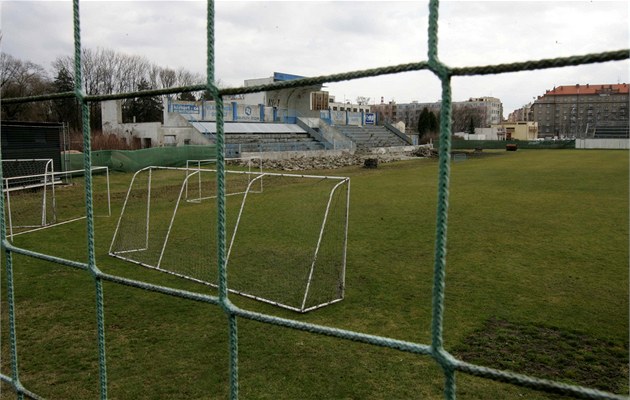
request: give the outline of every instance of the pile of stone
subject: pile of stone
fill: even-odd
[[[293,171],[314,170],[327,170],[341,168],[355,165],[364,166],[366,159],[376,159],[377,164],[410,159],[420,157],[437,157],[437,151],[426,148],[418,148],[412,152],[388,153],[369,152],[352,154],[348,153],[344,153],[340,155],[311,157],[305,155],[282,159],[263,159],[263,170]]]
[[[360,155],[344,154],[342,155],[323,157],[313,157],[301,156],[284,159],[269,159],[263,160],[263,169],[290,171],[312,170],[331,169],[335,169],[355,165],[363,164],[363,159]]]
[[[412,154],[416,157],[422,157],[431,158],[438,157],[438,150],[433,148],[423,147],[419,147],[419,148],[415,150]]]

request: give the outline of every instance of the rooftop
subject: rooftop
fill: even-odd
[[[612,93],[617,94],[629,94],[629,88],[628,84],[624,83],[622,84],[600,84],[590,85],[592,84],[580,85],[581,84],[554,87],[554,89],[546,92],[546,95],[554,96],[557,95],[575,95],[579,94],[581,95],[608,94]]]

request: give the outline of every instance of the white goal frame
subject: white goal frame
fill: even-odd
[[[347,241],[349,214],[350,194],[350,177],[325,176],[309,175],[274,173],[263,173],[251,180],[245,193],[240,209],[237,220],[227,253],[226,260],[226,268],[228,268],[230,257],[248,195],[252,186],[257,180],[261,179],[265,176],[269,176],[312,179],[326,179],[339,181],[332,189],[329,194],[324,215],[319,233],[315,251],[312,259],[306,284],[306,289],[300,307],[285,304],[254,295],[241,291],[232,289],[228,289],[229,291],[251,299],[270,304],[297,312],[304,313],[342,301],[345,296],[345,282],[347,250]],[[344,184],[347,184],[344,234],[343,241],[343,246],[341,282],[341,293],[339,297],[335,299],[309,307],[305,307],[311,285],[318,255],[324,234],[325,229],[329,214],[331,204],[336,190]]]
[[[33,228],[45,226],[48,220],[47,215],[47,203],[48,187],[52,192],[51,197],[53,214],[52,219],[56,219],[54,213],[56,209],[55,201],[54,168],[53,159],[49,158],[43,159],[10,159],[2,160],[3,166],[3,177],[7,172],[5,169],[5,163],[8,165],[16,163],[43,163],[43,171],[39,173],[24,175],[17,175],[3,178],[2,187],[3,193],[7,193],[6,197],[8,213],[8,219],[10,231],[13,227],[11,219],[9,191],[12,191],[42,188],[41,217],[41,223],[37,225],[14,226],[17,228]]]
[[[57,213],[57,204],[56,187],[68,185],[63,180],[71,180],[73,175],[81,174],[85,175],[87,171],[84,169],[59,172],[47,172],[40,174],[10,177],[3,178],[2,190],[6,201],[8,236],[11,241],[15,235],[16,236],[80,220],[85,219],[86,215],[65,220],[59,220]],[[32,189],[42,187],[42,213],[41,224],[37,225],[14,225],[14,220],[13,211],[11,203],[11,194],[18,191]],[[100,167],[92,167],[91,172],[97,171],[104,171],[106,178],[107,204],[107,217],[111,216],[111,202],[109,172],[109,168],[105,166]],[[52,209],[52,219],[49,221],[47,217],[47,198],[48,190],[50,190]],[[31,184],[20,184],[21,181],[30,181],[37,181],[38,179],[39,183]],[[20,228],[27,228],[18,232],[13,231]]]
[[[210,286],[216,288],[218,284],[188,275],[166,269],[162,265],[163,258],[182,199],[186,200],[186,191],[190,180],[195,179],[198,174],[206,172],[216,173],[216,170],[205,169],[150,166],[137,171],[132,177],[114,233],[108,254],[115,258],[148,268],[153,269]],[[287,304],[228,287],[229,292],[262,302],[301,313],[305,313],[343,300],[345,296],[345,285],[350,193],[350,177],[305,175],[264,172],[232,171],[226,170],[224,174],[244,174],[250,176],[246,190],[242,192],[243,196],[231,239],[228,248],[225,262],[228,266],[245,206],[249,195],[261,193],[252,189],[266,177],[282,177],[338,181],[330,191],[319,231],[318,239],[316,244],[311,262],[303,298],[299,306]],[[328,219],[332,201],[337,190],[344,185],[347,185],[345,200],[342,253],[341,257],[340,292],[339,297],[308,307],[306,305],[320,248]],[[178,197],[173,208],[165,238],[162,242],[157,263],[153,265],[134,259],[133,253],[148,250],[149,244],[151,205],[151,183],[153,170],[180,170],[186,173],[180,188]],[[134,183],[139,174],[146,171],[149,173],[144,226],[145,231],[144,244],[137,248],[121,250],[114,249],[124,215],[128,205]]]
[[[199,202],[205,200],[217,198],[213,195],[207,196],[203,195],[201,174],[196,174],[197,178],[196,183],[194,178],[192,183],[188,178],[185,184],[185,199],[189,202]],[[259,156],[251,156],[253,157],[233,158],[225,158],[225,162],[240,162],[245,164],[248,173],[257,172],[261,175],[263,171],[262,160]],[[216,164],[217,160],[215,157],[211,159],[194,159],[186,161],[186,170],[192,172],[202,169],[207,169],[212,171],[216,171],[216,168],[204,168],[201,166]],[[259,186],[254,192],[262,193],[263,187],[263,181],[259,180]],[[229,187],[226,195],[244,194],[244,191],[229,191]],[[254,160],[258,160],[258,166],[257,171],[253,171],[252,165]]]

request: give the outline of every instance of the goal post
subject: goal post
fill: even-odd
[[[8,159],[2,160],[3,182],[2,188],[6,198],[8,208],[10,208],[10,193],[31,192],[35,193],[22,201],[30,203],[31,212],[23,217],[16,220],[15,228],[32,228],[44,226],[56,219],[55,214],[54,175],[54,165],[52,159]],[[13,227],[10,211],[7,216],[9,228]]]
[[[86,169],[58,172],[50,172],[25,176],[3,177],[3,192],[6,202],[5,210],[7,223],[7,235],[11,240],[15,236],[63,224],[86,218],[85,199],[85,179]],[[93,188],[93,210],[95,216],[111,216],[111,199],[109,181],[109,167],[93,167],[91,171]]]
[[[344,295],[350,185],[349,178],[226,170],[225,175],[226,186],[235,181],[242,185],[246,181],[242,193],[225,197],[225,220],[228,246],[226,260],[228,271],[228,290],[233,293],[295,311],[305,312],[343,300]],[[212,201],[186,202],[186,187],[201,177],[203,183],[217,179],[214,169],[190,168],[147,167],[133,175],[109,249],[111,256],[133,263],[195,281],[216,288],[218,280],[216,263],[217,255],[217,203]],[[266,189],[262,192],[255,190],[264,178]]]
[[[252,178],[254,172],[261,174],[263,171],[263,163],[261,158],[257,156],[242,158],[226,158],[225,161],[227,165],[226,170],[231,171],[249,172],[243,176],[248,179],[238,180],[233,180],[226,185],[226,195],[243,194]],[[205,174],[196,174],[195,178],[187,180],[185,187],[185,200],[191,202],[196,202],[216,198],[216,180],[204,181]],[[186,170],[191,172],[201,169],[216,170],[217,158],[212,159],[186,160]],[[251,188],[252,191],[259,192],[263,190],[263,181],[258,179],[256,187]]]
[[[341,301],[345,294],[345,282],[350,186],[350,179],[346,177],[264,173],[258,179],[265,178],[265,192],[259,196],[250,196],[248,191],[242,202],[228,249],[227,261],[229,290],[244,296],[302,313]]]
[[[14,187],[20,186],[27,187],[31,186],[35,187],[40,186],[50,181],[51,174],[55,173],[53,159],[49,158],[41,159],[3,159],[2,164],[3,178],[11,178],[10,184]]]

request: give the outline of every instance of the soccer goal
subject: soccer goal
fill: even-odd
[[[13,186],[36,187],[42,186],[51,181],[51,176],[54,172],[54,168],[53,159],[45,158],[47,159],[2,159],[3,178],[12,178],[11,183]]]
[[[252,178],[252,172],[258,172],[259,174],[263,172],[263,163],[261,157],[248,157],[246,158],[225,158],[226,170],[235,171],[245,171],[250,174],[242,174],[243,180],[232,179],[226,187],[225,195],[243,194]],[[196,202],[216,198],[216,179],[210,174],[200,173],[191,178],[186,180],[185,191],[185,200],[191,202]],[[216,170],[216,159],[206,159],[202,160],[187,160],[186,165],[186,170],[190,173],[202,169]],[[262,192],[263,188],[263,180],[260,179],[251,191]]]
[[[8,194],[6,198],[8,203],[10,199],[8,193],[11,191],[30,191],[36,193],[27,200],[33,206],[30,214],[24,218],[16,221],[16,228],[30,228],[44,226],[50,221],[54,220],[54,189],[53,177],[54,169],[53,160],[50,158],[40,158],[38,159],[24,159],[2,160],[3,188],[3,192]],[[8,216],[9,227],[11,225],[11,212]]]
[[[350,183],[347,177],[316,176],[225,170],[225,185],[247,182],[242,193],[225,197],[225,221],[228,246],[226,260],[228,271],[228,291],[299,312],[306,312],[342,300],[344,295]],[[109,254],[113,257],[199,282],[213,287],[217,287],[217,204],[212,201],[188,202],[185,197],[186,186],[198,179],[198,175],[202,173],[202,181],[216,180],[216,171],[212,169],[149,167],[135,173],[131,181],[110,247]],[[265,182],[264,192],[255,191],[263,178]]]
[[[10,160],[3,160],[3,192],[6,203],[5,212],[7,224],[7,235],[11,240],[15,236],[86,218],[85,201],[85,170],[78,170],[58,172],[52,172],[52,160],[46,168],[45,172],[36,174],[11,176],[13,171],[25,171],[25,169],[11,169],[17,166]],[[93,207],[95,216],[111,216],[111,200],[109,186],[109,172],[107,167],[93,167],[92,171],[93,195]],[[6,164],[8,167],[8,175],[4,173]]]

